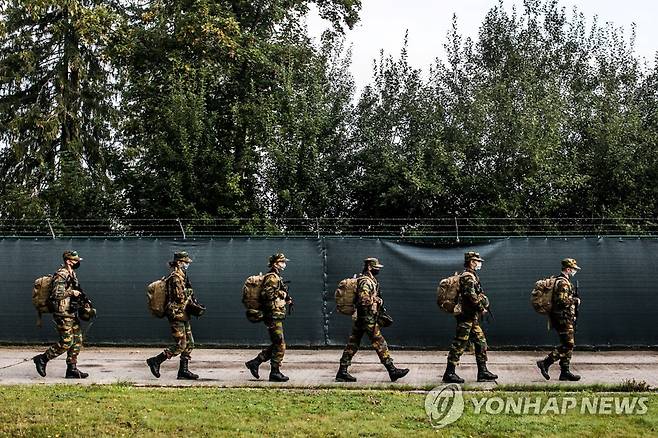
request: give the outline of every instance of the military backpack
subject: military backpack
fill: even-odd
[[[152,282],[146,287],[147,301],[147,306],[152,315],[158,318],[163,318],[165,314],[167,302],[166,283],[167,277],[162,277],[162,278]]]
[[[356,275],[351,278],[344,279],[339,282],[338,287],[335,292],[336,309],[339,313],[347,315],[353,315],[355,311],[356,293],[358,277]]]
[[[471,275],[473,274],[456,272],[451,276],[440,280],[437,289],[437,304],[441,310],[454,315],[461,314],[460,293],[459,295],[460,285],[460,278],[464,275]]]
[[[53,275],[48,275],[37,278],[34,282],[32,294],[32,303],[38,313],[37,326],[41,327],[41,315],[45,313],[51,313],[51,309],[49,305],[52,286]]]
[[[538,280],[531,292],[531,304],[536,312],[542,314],[549,314],[552,309],[552,301],[553,293],[559,277],[552,276],[548,278]]]
[[[249,321],[255,323],[262,321],[264,317],[261,300],[261,293],[264,281],[267,274],[263,275],[261,272],[261,274],[249,276],[244,282],[242,290],[242,302],[246,309],[246,316]]]

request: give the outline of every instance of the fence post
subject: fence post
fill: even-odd
[[[56,236],[52,227],[49,219],[47,219],[47,223],[51,233],[53,239],[56,239]]]
[[[177,217],[177,221],[180,227],[183,237],[184,240],[186,240],[186,234],[182,225],[182,224],[179,217],[178,219]]]
[[[456,242],[458,243],[460,242],[459,233],[458,222],[456,217],[454,217],[455,226],[456,232]]]

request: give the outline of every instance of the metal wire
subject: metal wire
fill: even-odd
[[[474,238],[605,236],[658,237],[658,218],[433,218],[325,218],[276,218],[271,220],[247,218],[226,219],[220,218],[198,219],[157,218],[145,219],[123,218],[73,219],[0,219],[0,236],[7,237],[178,237],[182,238],[234,236],[279,236],[302,237],[334,236],[355,237],[426,237],[454,240]]]

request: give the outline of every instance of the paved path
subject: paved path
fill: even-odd
[[[66,366],[63,356],[49,363],[47,369],[48,375],[45,379],[38,375],[31,360],[8,368],[1,369],[41,352],[46,348],[0,347],[0,384],[59,384],[63,383],[108,384],[122,382],[151,386],[178,386],[195,385],[225,387],[265,386],[312,387],[322,386],[355,387],[396,387],[427,388],[439,383],[445,366],[446,351],[393,351],[396,365],[411,368],[409,375],[395,383],[391,383],[384,368],[373,351],[367,350],[358,352],[350,371],[358,380],[357,384],[336,383],[334,379],[341,350],[288,350],[281,370],[290,377],[290,381],[283,385],[268,382],[269,364],[261,365],[261,380],[253,379],[243,363],[257,354],[258,350],[238,349],[199,349],[194,351],[190,369],[202,377],[194,382],[176,380],[178,361],[174,359],[163,364],[161,379],[153,378],[144,360],[162,350],[151,348],[84,348],[79,359],[79,368],[91,374],[87,380],[77,381],[63,378]],[[575,352],[572,369],[584,377],[577,384],[595,384],[599,383],[618,384],[628,379],[646,382],[654,388],[658,386],[658,351],[615,351],[611,352]],[[533,385],[546,383],[537,370],[535,361],[545,356],[545,352],[490,351],[488,368],[499,375],[498,384],[522,384]],[[473,355],[465,354],[458,372],[469,384],[475,384],[476,368]],[[551,369],[552,378],[548,383],[575,384],[558,381],[559,367],[555,364]],[[492,384],[481,384],[484,388]]]

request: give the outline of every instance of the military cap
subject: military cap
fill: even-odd
[[[290,261],[290,260],[286,258],[285,254],[281,253],[277,253],[270,256],[268,260],[269,266],[273,266],[275,263],[282,262],[286,262]]]
[[[84,260],[78,255],[77,251],[72,250],[68,250],[63,253],[63,259],[66,260],[72,260],[77,261]]]
[[[371,257],[367,257],[369,258],[364,259],[364,264],[377,269],[381,269],[383,266],[379,261],[377,258]]]
[[[561,261],[561,264],[563,269],[570,268],[580,270],[581,268],[577,265],[577,261],[575,259],[571,258],[566,258]]]
[[[185,262],[190,263],[193,261],[189,256],[189,254],[185,251],[181,251],[179,252],[175,252],[174,255],[174,262],[182,261]]]
[[[484,260],[485,259],[481,258],[479,252],[469,251],[464,254],[464,262],[468,262],[472,260],[483,262]]]

